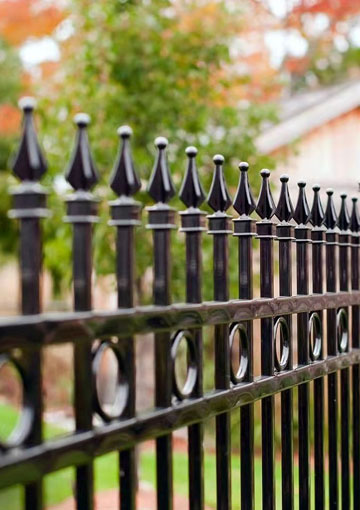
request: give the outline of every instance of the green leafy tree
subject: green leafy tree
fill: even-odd
[[[48,186],[53,186],[53,175],[63,173],[68,160],[74,134],[70,119],[77,111],[87,111],[92,118],[89,135],[102,180],[95,190],[101,199],[101,221],[95,230],[95,265],[98,274],[114,273],[113,229],[107,226],[108,210],[106,199],[111,197],[108,181],[117,148],[116,128],[121,124],[129,124],[133,129],[132,149],[135,163],[145,189],[154,159],[154,138],[161,134],[169,139],[169,162],[175,185],[179,189],[186,165],[184,150],[187,145],[196,145],[199,150],[198,163],[205,190],[209,189],[212,175],[212,156],[220,151],[226,158],[225,174],[230,188],[234,193],[238,178],[237,162],[248,158],[252,167],[251,174],[270,161],[257,155],[253,141],[263,120],[274,115],[268,106],[238,100],[246,97],[251,89],[250,77],[238,73],[239,62],[231,58],[231,47],[245,21],[244,13],[234,8],[230,11],[224,2],[172,2],[168,0],[144,1],[104,1],[72,0],[70,19],[74,34],[63,44],[63,62],[51,82],[40,88],[42,117],[41,131],[50,164]],[[54,212],[46,231],[46,264],[53,274],[59,290],[70,267],[69,227],[62,224],[63,206],[60,193],[51,197],[51,206]],[[147,267],[151,267],[151,249],[150,234],[143,229],[138,231],[137,261],[139,278],[138,284],[142,297],[150,294],[142,286]],[[174,239],[174,299],[183,299],[184,242],[178,233]],[[205,295],[211,298],[211,252],[208,239],[204,247]],[[143,203],[150,203],[147,194],[141,190],[140,197]],[[179,201],[173,200],[174,207],[183,208]]]

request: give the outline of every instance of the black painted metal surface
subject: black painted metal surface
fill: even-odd
[[[25,488],[24,509],[43,509],[42,484],[45,475],[69,466],[76,467],[76,503],[79,510],[91,510],[94,504],[93,459],[110,451],[119,451],[119,502],[122,510],[136,510],[137,472],[135,446],[148,439],[156,439],[157,508],[163,510],[173,509],[173,430],[188,427],[189,503],[191,510],[202,510],[205,505],[203,435],[205,422],[215,416],[217,509],[231,510],[231,450],[230,411],[240,408],[241,482],[241,510],[255,510],[257,484],[262,483],[262,508],[293,510],[296,494],[294,480],[294,413],[298,415],[299,508],[312,509],[310,479],[314,452],[314,507],[318,510],[360,507],[360,337],[359,242],[360,220],[355,197],[350,216],[345,194],[337,215],[332,190],[327,190],[327,205],[324,213],[318,185],[313,187],[314,195],[311,210],[307,201],[304,182],[300,182],[295,210],[288,189],[288,176],[281,176],[280,196],[276,206],[270,189],[270,171],[263,170],[259,199],[255,202],[248,180],[248,163],[239,163],[240,177],[232,206],[238,215],[231,222],[231,199],[225,183],[222,155],[214,156],[215,169],[207,201],[213,212],[206,218],[213,245],[213,302],[202,301],[202,240],[206,225],[205,213],[200,209],[205,197],[196,166],[197,148],[187,147],[187,166],[179,195],[186,208],[180,212],[181,231],[184,235],[185,303],[171,304],[171,231],[176,228],[175,210],[167,204],[176,194],[166,157],[167,139],[156,138],[157,154],[148,190],[155,204],[148,208],[148,228],[152,231],[154,256],[153,306],[135,306],[135,227],[140,226],[141,204],[132,197],[141,187],[130,150],[131,128],[119,127],[120,145],[109,185],[118,197],[109,203],[111,215],[109,225],[116,228],[116,277],[119,309],[109,312],[92,310],[92,232],[97,219],[97,201],[90,191],[99,179],[87,138],[88,115],[76,115],[78,130],[72,160],[66,175],[75,192],[68,196],[66,221],[73,225],[73,263],[74,313],[41,314],[41,271],[42,251],[40,219],[49,216],[45,204],[46,192],[38,182],[47,168],[33,125],[34,100],[23,99],[24,122],[23,135],[12,169],[22,183],[13,191],[13,209],[8,213],[20,223],[21,316],[0,319],[0,355],[17,367],[24,386],[24,409],[18,426],[7,442],[0,443],[0,489],[21,483]],[[77,433],[51,441],[43,441],[41,375],[43,347],[68,342],[74,345],[74,404]],[[155,406],[147,413],[136,414],[136,359],[135,334],[154,333]],[[114,411],[104,407],[96,385],[101,358],[109,348],[115,355],[119,370]],[[212,391],[203,393],[203,326],[212,327],[215,379]],[[281,501],[276,501],[274,395],[281,392]],[[262,480],[254,480],[254,402],[261,400]],[[238,256],[238,299],[229,299],[229,264],[236,247]],[[181,342],[187,343],[187,375],[181,388],[174,369]],[[253,319],[261,319],[261,373],[255,373]],[[254,237],[258,238],[260,257],[260,298],[253,299]],[[237,342],[239,349],[238,368],[234,368],[231,357]],[[273,263],[274,247],[279,252],[279,272]],[[279,297],[274,297],[274,279],[279,278]],[[292,268],[292,245],[296,251],[296,265]],[[101,426],[92,426],[95,414],[101,421]],[[277,335],[280,340],[280,351],[274,346]],[[311,435],[311,413],[314,417],[314,429]],[[297,288],[293,293],[294,269]],[[326,469],[330,480],[326,491]],[[298,401],[293,397],[297,387]]]

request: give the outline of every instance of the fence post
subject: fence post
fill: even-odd
[[[279,199],[275,214],[280,222],[276,228],[276,232],[279,245],[279,290],[280,296],[292,296],[292,270],[291,247],[293,239],[293,226],[289,223],[293,215],[293,209],[287,183],[289,178],[286,174],[280,177],[281,185],[281,190]],[[294,485],[293,462],[293,390],[289,389],[281,392],[281,423],[282,479],[282,506],[283,510],[293,510],[294,506]],[[278,360],[278,368],[290,370],[293,368],[292,318],[290,315],[283,318],[288,328],[283,333],[280,329],[281,347],[281,358],[285,356],[284,361]],[[276,324],[281,328],[281,323],[276,320]],[[287,342],[287,352],[283,341]],[[276,347],[274,344],[274,349],[276,353]]]
[[[305,383],[298,387],[298,410],[299,432],[299,507],[304,510],[309,510],[310,506],[310,415],[310,403],[309,384]],[[297,225],[295,229],[296,254],[297,276],[297,295],[307,295],[309,292],[309,261],[308,257],[309,229],[307,225],[310,216],[310,212],[306,197],[305,190],[306,183],[303,181],[298,181],[299,194],[293,217]],[[297,314],[297,323],[298,365],[307,365],[310,363],[309,344],[309,314],[305,312]]]
[[[328,375],[328,426],[329,456],[329,506],[330,510],[336,510],[338,507],[338,461],[337,428],[338,417],[337,410],[338,402],[337,379],[337,373],[335,372]],[[326,234],[326,289],[328,293],[336,293],[336,250],[338,231],[337,226],[337,217],[333,199],[333,190],[329,188],[326,192],[328,196],[324,223],[327,229]],[[327,309],[327,356],[337,356],[336,312],[336,309]]]
[[[319,378],[314,380],[314,441],[315,487],[315,505],[316,509],[323,510],[325,506],[324,452],[324,378]],[[312,250],[312,294],[323,293],[324,264],[323,255],[323,246],[325,242],[325,235],[326,229],[323,225],[324,217],[324,213],[319,194],[320,186],[313,186],[314,195],[310,218],[313,227],[311,232]],[[311,313],[309,323],[309,342],[312,336],[315,343],[309,345],[310,349],[310,356],[313,361],[323,359],[323,346],[324,342],[323,333],[323,311],[319,310]]]
[[[73,274],[74,310],[79,311],[87,311],[92,309],[92,293],[91,289],[92,273],[92,231],[93,223],[98,221],[97,212],[97,201],[89,190],[96,184],[98,177],[96,169],[91,156],[86,129],[90,121],[90,116],[80,113],[75,116],[74,121],[78,127],[76,140],[71,162],[66,173],[66,179],[74,189],[74,193],[67,198],[67,215],[63,220],[73,225]],[[93,408],[93,397],[94,391],[92,375],[92,348],[91,343],[81,342],[74,342],[74,399],[76,431],[92,430]],[[92,510],[94,506],[94,494],[93,462],[76,468],[76,502],[78,510]]]
[[[170,250],[170,238],[171,230],[175,228],[174,221],[174,210],[167,203],[175,194],[168,167],[165,152],[168,142],[165,137],[159,137],[154,141],[158,149],[158,154],[148,187],[149,194],[155,200],[156,204],[147,208],[149,215],[149,223],[146,228],[153,230],[154,256],[154,273],[153,292],[155,305],[170,305],[170,265],[171,261]],[[171,405],[172,393],[172,371],[171,348],[172,341],[170,333],[155,333],[155,406],[160,407],[167,407]],[[157,498],[158,510],[173,510],[173,480],[172,457],[172,434],[167,434],[156,439],[157,479]]]
[[[260,241],[260,293],[261,297],[272,298],[274,293],[273,284],[273,251],[274,225],[271,219],[275,211],[275,207],[269,184],[270,171],[266,169],[261,170],[262,184],[256,210],[262,221],[256,223],[257,231],[257,237]],[[263,510],[275,510],[275,477],[274,454],[274,396],[269,396],[261,400],[262,420],[262,478],[263,488],[262,492],[263,506]],[[274,373],[274,321],[272,317],[261,319],[261,374],[264,376],[272,376]]]
[[[353,505],[354,509],[360,508],[360,493],[359,489],[360,485],[360,374],[359,365],[357,364],[352,367],[352,422],[353,444]],[[359,241],[360,219],[357,203],[357,197],[353,197],[352,200],[353,203],[350,221],[351,237],[351,290],[359,290]],[[360,317],[360,307],[356,305],[352,307],[352,348],[357,350],[360,346],[360,325],[359,321]]]
[[[23,122],[23,131],[19,149],[13,164],[13,172],[22,181],[20,185],[12,191],[13,199],[13,209],[8,213],[11,218],[19,219],[20,227],[20,261],[21,283],[21,310],[23,315],[37,314],[41,312],[41,280],[42,258],[42,237],[40,219],[49,216],[46,207],[46,191],[38,182],[48,168],[39,146],[33,122],[33,111],[35,107],[35,102],[32,98],[24,97],[19,103],[24,115]],[[35,446],[41,444],[43,436],[42,418],[43,410],[42,387],[42,357],[40,348],[36,348],[30,351],[23,351],[22,361],[29,385],[28,390],[28,401],[31,402],[33,417],[29,433],[25,441],[25,446]],[[25,510],[41,510],[43,506],[42,482],[36,482],[25,486]]]
[[[341,387],[340,397],[341,407],[341,498],[342,508],[350,508],[350,467],[349,436],[350,408],[349,391],[350,387],[349,374],[349,368],[341,369],[340,375]],[[339,237],[339,290],[345,292],[349,290],[349,277],[348,256],[350,241],[350,233],[349,229],[350,223],[350,218],[346,202],[347,194],[341,194],[341,206],[338,219]],[[337,325],[338,347],[340,352],[349,352],[349,308],[340,308],[337,313]]]
[[[209,224],[208,234],[213,235],[213,261],[214,301],[227,301],[229,297],[228,268],[228,235],[232,233],[229,224],[230,216],[225,213],[232,203],[227,190],[222,167],[224,160],[223,155],[215,155],[213,159],[215,166],[212,182],[207,201],[214,213],[208,216]],[[230,430],[230,413],[224,413],[216,416],[216,457],[217,489],[217,509],[222,510],[231,510],[231,474],[230,457],[231,453]],[[230,388],[230,368],[229,327],[225,325],[216,325],[214,334],[215,344],[215,389],[225,389]]]
[[[196,164],[197,148],[190,146],[185,150],[188,157],[188,166],[179,195],[183,203],[187,206],[186,210],[180,212],[181,220],[181,231],[185,233],[186,243],[186,301],[190,303],[200,303],[202,299],[201,279],[202,273],[202,262],[201,239],[204,229],[204,212],[199,209],[205,198],[204,192],[199,179]],[[201,422],[188,427],[189,486],[189,508],[196,510],[202,510],[204,506],[203,426]],[[196,349],[195,360],[197,371],[197,380],[192,396],[197,397],[203,397],[203,351],[202,330],[193,330],[194,344]]]
[[[234,209],[239,213],[239,217],[234,219],[234,236],[238,238],[238,274],[239,298],[249,300],[253,299],[253,260],[252,239],[255,235],[254,221],[250,216],[256,206],[248,180],[248,174],[249,164],[242,161],[239,165],[240,178],[238,187],[233,204]],[[248,404],[240,408],[240,431],[241,453],[241,510],[254,510],[254,404]],[[235,377],[234,383],[247,382],[253,382],[253,321],[248,321],[239,326],[244,327],[245,335],[239,329],[239,339],[241,352],[239,372]],[[242,370],[241,361],[247,355],[247,363],[246,368]],[[233,338],[234,328],[229,338]],[[238,329],[238,324],[233,327]]]
[[[111,176],[110,185],[119,198],[110,202],[112,220],[108,224],[117,228],[116,241],[116,273],[118,296],[118,308],[132,308],[134,304],[134,280],[135,276],[134,257],[135,240],[134,235],[135,227],[141,224],[139,220],[140,204],[133,199],[132,195],[140,189],[141,185],[135,171],[132,159],[129,140],[133,131],[127,126],[123,126],[118,129],[118,133],[122,140],[122,144]],[[122,510],[134,510],[136,506],[136,497],[137,481],[135,448],[120,452],[120,505]],[[130,418],[135,416],[136,408],[136,376],[135,353],[135,339],[131,337],[121,338],[119,347],[123,353],[125,374],[124,375],[128,385],[128,397],[127,404],[121,415],[124,418]]]

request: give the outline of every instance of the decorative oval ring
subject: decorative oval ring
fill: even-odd
[[[340,352],[344,352],[347,350],[349,341],[348,317],[347,311],[344,308],[340,308],[337,313],[336,325],[337,327],[337,334],[338,348]]]
[[[290,349],[290,331],[287,322],[284,317],[279,317],[276,321],[274,327],[274,357],[275,367],[278,371],[282,371],[286,369],[288,365],[289,361]],[[281,358],[279,361],[277,354],[275,344],[276,340],[276,336],[279,328],[280,328],[280,338],[281,354]]]
[[[8,450],[22,445],[29,435],[31,433],[34,419],[34,411],[30,396],[31,390],[31,381],[27,379],[25,368],[16,360],[8,354],[0,355],[0,368],[7,363],[13,364],[20,378],[23,390],[22,401],[22,407],[20,415],[14,429],[11,433],[9,438],[4,441],[0,441],[0,450]]]
[[[248,367],[249,359],[249,344],[247,332],[245,327],[243,323],[234,324],[231,328],[229,338],[230,350],[230,354],[234,344],[235,337],[237,332],[239,333],[239,340],[241,349],[241,353],[239,365],[237,372],[235,373],[233,369],[232,363],[230,361],[230,371],[231,381],[235,384],[241,383],[244,379],[246,375]]]
[[[309,353],[312,361],[316,361],[320,356],[322,348],[322,326],[319,314],[314,312],[310,315],[309,324]],[[311,343],[311,333],[314,332],[315,341],[313,346]]]
[[[126,368],[123,356],[118,346],[110,341],[106,340],[101,342],[100,344],[93,354],[92,368],[93,382],[94,406],[95,410],[102,419],[107,422],[121,418],[128,400],[129,390],[128,383],[125,376],[126,372]],[[97,384],[97,378],[99,374],[101,361],[107,349],[111,349],[115,356],[118,366],[118,372],[116,392],[115,400],[113,406],[117,411],[114,413],[110,413],[104,409],[99,396]]]
[[[190,331],[186,330],[181,330],[176,333],[172,341],[171,351],[172,369],[173,392],[179,400],[183,400],[191,396],[195,388],[197,380],[198,374],[196,347],[194,338]],[[182,388],[180,388],[177,380],[175,366],[178,349],[183,338],[186,342],[188,351],[187,362],[187,374],[185,382]]]

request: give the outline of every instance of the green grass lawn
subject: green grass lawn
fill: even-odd
[[[45,481],[45,497],[46,505],[51,506],[72,496],[74,477],[74,468],[68,468],[46,476]],[[95,460],[95,480],[96,490],[103,490],[118,487],[118,453],[111,453]],[[205,496],[206,504],[210,507],[216,508],[216,463],[215,454],[206,451],[204,464],[205,482]],[[188,462],[186,453],[174,451],[174,490],[177,494],[188,495]],[[140,455],[140,479],[155,487],[155,457],[154,450],[150,448],[142,451]],[[0,509],[15,510],[21,508],[21,497],[22,491],[20,487],[13,487],[0,492]],[[240,455],[232,454],[232,486],[233,510],[240,508]],[[3,439],[16,423],[17,416],[14,410],[4,405],[0,405],[0,433]],[[261,508],[262,493],[261,488],[261,457],[255,457],[255,508]],[[278,508],[281,508],[281,464],[276,462],[276,483]],[[51,438],[62,432],[52,425],[45,425],[45,438]],[[298,474],[297,467],[295,467],[295,508],[298,508],[297,501],[297,480]]]

